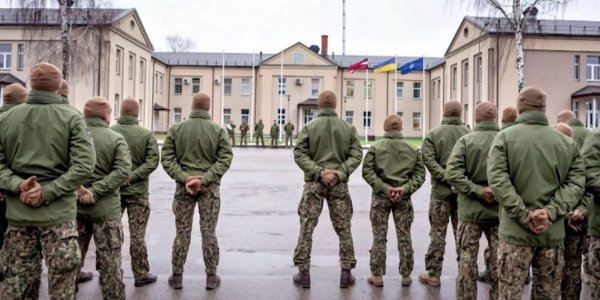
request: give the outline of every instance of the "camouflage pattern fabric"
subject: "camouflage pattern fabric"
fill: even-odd
[[[150,271],[147,256],[147,248],[145,238],[147,226],[151,210],[148,195],[141,197],[121,197],[122,213],[127,211],[130,236],[130,251],[132,271],[135,279],[141,279]]]
[[[580,297],[582,280],[581,279],[582,255],[584,250],[585,234],[582,234],[570,232],[570,228],[566,228],[566,233],[564,247],[564,266],[561,285],[561,293],[562,299],[579,299]]]
[[[587,234],[584,238],[584,242],[582,258],[582,266],[585,273],[589,274],[591,273],[589,263],[589,255],[590,241],[591,237],[588,235]]]
[[[391,212],[395,224],[399,255],[400,259],[399,268],[399,273],[404,276],[409,276],[413,270],[414,262],[414,257],[411,236],[411,227],[414,217],[414,212],[411,200],[408,196],[395,203],[386,198],[373,194],[371,203],[370,216],[373,234],[373,243],[370,252],[370,266],[372,274],[379,275],[385,275],[386,271],[386,250],[388,223],[389,216]]]
[[[278,145],[278,137],[276,136],[272,136],[271,139],[271,147],[276,148]]]
[[[11,261],[8,265],[1,299],[40,299],[39,288],[41,280],[42,262],[42,255],[44,255],[46,265],[48,269],[48,283],[49,299],[54,300],[76,299],[76,280],[77,268],[81,260],[81,255],[77,241],[76,221],[72,220],[61,225],[46,227],[15,226],[9,225],[6,235],[5,246],[6,261]]]
[[[589,240],[588,257],[589,261],[590,279],[591,293],[592,299],[600,299],[600,237],[591,236]]]
[[[247,145],[247,132],[243,131],[241,132],[240,145],[248,146]]]
[[[5,198],[1,195],[0,196],[0,273],[4,273],[5,271],[4,266],[6,265],[4,261],[4,257],[3,253],[4,251],[3,247],[5,238],[4,236],[6,231],[8,227],[8,223],[6,217],[6,202]]]
[[[259,138],[263,147],[265,146],[263,134],[256,133],[256,145],[258,148],[259,144]]]
[[[173,205],[173,211],[175,215],[176,227],[176,236],[172,250],[172,265],[174,274],[183,274],[190,243],[194,211],[197,203],[200,219],[200,227],[202,238],[202,248],[206,274],[216,274],[219,261],[219,250],[216,229],[220,207],[220,186],[212,183],[209,187],[203,186],[201,192],[195,196],[188,195],[183,184],[177,184]]]
[[[560,286],[559,284],[564,264],[564,251],[563,246],[553,247],[539,247],[519,246],[508,244],[500,239],[498,257],[498,289],[499,299],[504,300],[522,299],[523,284],[531,265],[533,270],[531,294],[531,299],[560,299]]]
[[[498,299],[497,264],[496,255],[498,247],[498,223],[474,223],[459,221],[457,232],[457,241],[460,257],[459,255],[458,273],[456,281],[456,291],[457,299],[477,299],[477,276],[478,274],[477,261],[479,249],[479,243],[482,233],[485,234],[489,247],[489,271],[491,281],[489,299]]]
[[[430,200],[429,211],[429,221],[431,226],[429,235],[430,239],[430,243],[425,258],[425,266],[430,275],[440,277],[442,272],[443,260],[445,252],[447,227],[449,222],[451,223],[454,236],[456,237],[456,231],[458,223],[457,212],[457,194],[452,193],[447,199],[436,199],[432,196]]]
[[[351,218],[353,213],[353,209],[348,187],[346,183],[339,183],[334,187],[327,189],[319,182],[305,182],[303,193],[299,206],[298,211],[300,222],[300,229],[298,243],[294,253],[294,264],[303,272],[309,271],[310,267],[310,258],[312,247],[312,236],[323,208],[324,199],[326,198],[333,227],[339,238],[339,254],[341,267],[345,269],[353,269],[356,264],[354,249],[351,231]]]
[[[84,261],[92,235],[96,248],[96,268],[100,275],[100,282],[103,299],[125,299],[125,286],[123,282],[123,271],[121,267],[122,258],[121,253],[121,249],[123,242],[123,232],[120,218],[106,221],[94,222],[90,219],[82,216],[78,216],[77,223],[77,229],[79,233],[79,239],[82,261]]]
[[[293,139],[291,134],[287,134],[286,132],[286,136],[285,145],[287,148],[288,144],[288,140],[290,145],[292,147],[294,147],[293,143]]]

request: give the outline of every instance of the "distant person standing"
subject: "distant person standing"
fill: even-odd
[[[240,142],[240,146],[247,146],[247,134],[249,130],[249,127],[246,121],[244,121],[240,126],[241,137]]]
[[[285,145],[287,149],[288,144],[288,140],[291,147],[294,147],[293,142],[293,133],[295,128],[293,124],[290,122],[289,122],[284,126],[284,130],[286,135],[286,138]]]
[[[229,136],[231,143],[232,146],[235,146],[235,130],[236,126],[233,121],[234,120],[230,120],[230,121],[226,126],[227,132]]]
[[[516,120],[518,116],[517,109],[514,107],[508,107],[504,109],[502,113],[502,117],[501,122],[502,120],[502,125],[501,130],[503,130],[510,127],[514,125]]]
[[[270,129],[271,143],[271,147],[273,148],[277,148],[278,146],[278,140],[280,132],[280,130],[279,126],[275,120],[274,120],[272,125]]]
[[[256,147],[260,146],[259,145],[259,138],[260,140],[263,148],[265,147],[264,138],[263,134],[264,126],[262,119],[255,125],[254,133],[256,137]]]

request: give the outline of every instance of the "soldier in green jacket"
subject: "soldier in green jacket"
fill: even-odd
[[[517,113],[517,109],[514,107],[508,107],[503,110],[502,115],[502,126],[501,130],[503,130],[510,127],[514,125],[518,115]]]
[[[229,124],[226,125],[226,129],[228,134],[231,141],[231,145],[234,146],[235,146],[235,130],[236,126],[233,121],[234,120],[230,120]]]
[[[149,176],[157,167],[159,162],[158,145],[153,133],[138,124],[139,105],[137,101],[131,98],[126,98],[121,105],[121,115],[118,119],[116,124],[110,127],[124,137],[128,145],[131,157],[132,170],[129,178],[120,189],[121,201],[121,212],[127,211],[130,234],[130,245],[131,265],[135,280],[135,286],[140,287],[157,281],[156,275],[150,273],[145,237],[147,225],[151,210],[148,193],[149,187]]]
[[[424,163],[431,174],[432,185],[429,209],[430,231],[429,235],[431,241],[425,257],[425,266],[427,271],[419,276],[419,281],[436,287],[440,286],[440,280],[446,243],[445,239],[448,223],[451,222],[453,233],[456,237],[457,217],[457,194],[448,183],[445,173],[446,163],[455,144],[458,139],[470,131],[461,124],[461,118],[462,108],[460,103],[456,101],[449,101],[444,106],[444,117],[441,125],[430,132],[423,142],[422,153]]]
[[[109,123],[112,111],[107,100],[101,97],[96,97],[87,101],[84,108],[84,115],[93,140],[96,153],[96,166],[93,174],[78,191],[77,222],[79,237],[79,244],[82,255],[82,267],[92,236],[96,246],[96,267],[100,274],[100,283],[104,299],[125,299],[125,288],[123,280],[121,249],[123,241],[123,233],[121,221],[121,207],[119,189],[129,178],[131,170],[131,159],[126,141],[122,136],[109,128]]]
[[[247,146],[247,136],[249,129],[249,127],[246,121],[243,121],[241,125],[240,126],[241,137],[240,142],[240,146]]]
[[[565,235],[565,216],[571,208],[576,207],[584,192],[585,178],[583,161],[578,148],[572,140],[548,126],[548,121],[545,114],[546,96],[542,90],[536,87],[527,87],[518,95],[518,106],[519,116],[514,126],[500,132],[493,141],[488,160],[487,177],[494,194],[501,207],[500,214],[498,263],[499,267],[499,299],[521,299],[523,288],[522,282],[526,278],[530,264],[533,268],[533,285],[531,295],[531,299],[558,299],[560,295],[560,283],[564,262],[563,248]]]
[[[565,123],[570,126],[573,132],[573,139],[577,145],[580,149],[582,148],[585,140],[590,132],[584,125],[581,121],[577,119],[575,113],[569,110],[562,110],[557,116],[557,123]]]
[[[489,186],[486,172],[488,153],[493,140],[500,129],[497,123],[497,112],[495,104],[488,102],[484,102],[476,106],[475,114],[476,126],[472,132],[463,136],[456,142],[446,166],[446,179],[459,192],[458,199],[458,214],[457,245],[459,256],[458,273],[456,281],[456,294],[458,299],[477,299],[477,263],[480,235],[485,234],[489,247],[488,267],[490,271],[490,299],[497,299],[497,259],[496,255],[498,247],[498,211],[499,207]]]
[[[254,132],[256,136],[256,147],[260,146],[259,145],[259,139],[260,139],[263,149],[265,146],[263,134],[264,126],[262,119],[255,125]]]
[[[299,205],[300,231],[297,245],[294,254],[294,264],[300,271],[292,277],[295,283],[305,288],[310,287],[310,256],[312,245],[312,236],[323,208],[323,200],[327,199],[331,220],[340,242],[339,249],[341,268],[340,287],[345,288],[353,284],[355,279],[350,270],[356,266],[351,230],[352,204],[347,183],[350,176],[360,164],[362,157],[362,151],[356,130],[352,125],[344,121],[337,116],[335,109],[337,102],[335,94],[331,91],[325,90],[319,96],[318,105],[320,112],[316,119],[305,125],[298,136],[294,154],[295,162],[304,173],[304,179],[305,183],[302,198]]]
[[[31,90],[27,97],[26,103],[12,109],[0,117],[0,189],[6,190],[8,229],[6,233],[5,258],[11,263],[7,265],[7,275],[1,297],[3,299],[38,299],[42,268],[42,258],[44,256],[48,270],[48,289],[51,299],[76,299],[76,276],[81,257],[77,240],[78,236],[76,223],[77,201],[75,191],[93,173],[95,162],[95,151],[84,120],[80,115],[63,104],[58,92],[62,79],[62,72],[52,64],[41,63],[35,65],[29,74]]]
[[[600,128],[595,128],[589,135],[585,141],[582,150],[582,155],[584,159],[586,171],[586,190],[592,196],[589,205],[588,223],[589,243],[588,254],[590,277],[591,293],[592,299],[600,299]]]
[[[288,140],[291,147],[294,147],[293,142],[293,133],[295,128],[293,124],[292,123],[288,121],[288,123],[284,126],[284,130],[286,135],[286,139],[285,143],[286,149],[288,146]]]
[[[415,215],[410,196],[421,187],[425,179],[425,170],[420,151],[403,140],[401,132],[402,128],[402,119],[396,114],[387,117],[384,122],[384,138],[372,144],[364,159],[362,172],[362,176],[372,188],[372,197],[370,214],[373,236],[373,241],[370,253],[370,261],[371,275],[368,279],[368,283],[379,287],[383,286],[383,276],[386,270],[386,249],[388,221],[391,212],[395,225],[400,259],[399,272],[402,277],[401,285],[409,286],[412,280],[410,276],[413,269],[414,261],[411,234],[411,226]]]
[[[220,182],[222,177],[230,167],[233,155],[226,131],[212,121],[208,112],[210,108],[210,98],[204,93],[199,93],[193,96],[192,107],[192,112],[187,120],[172,126],[163,144],[161,162],[168,175],[176,181],[177,185],[173,206],[176,224],[176,237],[173,245],[172,258],[173,273],[169,279],[169,285],[175,289],[182,289],[182,276],[189,247],[195,206],[198,204],[202,237],[202,245],[204,261],[206,269],[206,289],[212,290],[219,286],[221,280],[217,274],[217,267],[219,260],[219,252],[216,229],[220,206]]]
[[[277,148],[278,144],[278,137],[279,139],[280,130],[279,126],[275,120],[274,120],[272,125],[270,129],[271,143],[271,147],[273,148]]]
[[[20,84],[14,83],[9,85],[4,88],[3,100],[3,104],[0,108],[0,114],[4,113],[17,106],[25,102],[27,95],[27,89]],[[8,222],[6,218],[6,205],[5,192],[0,190],[0,282],[4,281],[4,257],[2,254],[2,247],[4,243],[4,235],[6,231],[8,226]]]

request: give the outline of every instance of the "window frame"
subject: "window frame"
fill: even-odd
[[[232,96],[233,83],[233,79],[230,77],[227,77],[223,78],[223,95],[226,96]]]
[[[586,56],[586,81],[600,81],[600,56],[598,55],[590,55]],[[597,58],[597,62],[595,63],[591,63],[587,60],[591,57],[593,57]]]
[[[277,77],[277,82],[278,94],[281,95],[286,95],[287,83],[286,77]]]
[[[412,124],[413,130],[421,130],[422,128],[422,113],[418,112],[413,112]],[[418,127],[415,126],[415,120],[419,121],[418,122]]]
[[[363,111],[363,128],[367,128],[368,129],[372,128],[372,111]]]
[[[396,94],[396,98],[401,100],[404,99],[404,82],[402,81],[397,81],[396,84],[396,90],[395,88]],[[398,93],[399,92],[401,93]]]
[[[2,43],[0,46],[7,46],[8,48],[7,52],[0,52],[0,62],[2,62],[2,67],[0,67],[0,70],[10,70],[12,67],[12,44],[10,43],[5,43],[7,44]]]
[[[250,86],[251,88],[251,82],[250,78],[242,78],[241,81],[241,96],[249,96],[251,95],[251,91]]]
[[[21,43],[22,44],[17,44],[17,70],[21,71],[24,70],[25,62],[25,45]]]
[[[201,78],[199,77],[192,77],[191,80],[191,85],[192,95],[193,95],[200,92],[201,90],[202,83],[201,82]],[[197,91],[194,90],[198,89],[197,90]]]
[[[373,80],[369,79],[368,81],[364,80],[362,81],[363,83],[363,93],[364,99],[368,99],[369,100],[373,99],[373,94],[374,84]]]
[[[292,55],[292,60],[293,64],[298,65],[304,64],[305,59],[304,54],[305,53],[299,52],[294,52]]]
[[[353,80],[346,80],[346,88],[345,93],[346,91],[346,97],[350,98],[354,98],[355,86],[355,81]],[[347,93],[350,91],[351,91],[351,94]]]
[[[574,55],[574,72],[573,77],[574,75],[574,81],[578,82],[581,80],[580,67],[581,66],[580,55]]]
[[[122,75],[121,74],[121,57],[123,52],[122,48],[118,47],[116,49],[115,69],[116,67],[115,74],[118,76]]]
[[[181,77],[174,77],[174,86],[173,91],[174,95],[182,95],[183,91],[183,78]],[[179,88],[179,93],[178,90],[178,86]]]
[[[311,96],[314,97],[318,96],[319,94],[320,88],[319,90],[320,84],[320,78],[311,78]]]
[[[182,108],[180,107],[174,107],[173,110],[173,124],[175,124],[179,123],[183,121],[182,115]],[[176,121],[177,116],[179,117],[179,121]]]
[[[422,81],[414,81],[412,91],[413,91],[412,95],[412,99],[415,100],[422,100],[423,94],[423,86]],[[418,91],[419,95],[418,97],[415,97],[415,92]],[[418,83],[419,87],[417,89],[416,86]]]
[[[354,111],[350,110],[351,111],[345,111],[345,113],[344,120],[349,123],[352,124],[353,124],[354,116]]]

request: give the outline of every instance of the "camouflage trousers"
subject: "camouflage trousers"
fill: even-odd
[[[265,146],[263,134],[256,134],[256,146],[259,146],[259,138],[261,142],[263,147]]]
[[[591,236],[589,240],[588,258],[589,260],[589,268],[591,276],[590,277],[591,293],[592,299],[600,299],[600,237]]]
[[[278,137],[276,136],[271,136],[271,146],[273,147],[277,147],[278,145]]]
[[[563,246],[549,247],[540,247],[518,246],[507,243],[501,240],[499,244],[498,259],[498,269],[499,279],[498,289],[499,299],[504,300],[513,300],[522,299],[523,285],[531,265],[533,270],[531,294],[531,299],[560,299],[560,287],[559,283],[561,279],[564,262],[564,253]]]
[[[411,237],[411,227],[414,217],[414,213],[412,203],[410,197],[403,198],[400,202],[395,203],[384,197],[373,194],[370,211],[370,217],[373,235],[373,243],[370,252],[370,266],[372,274],[379,275],[385,275],[386,271],[386,248],[387,240],[388,220],[391,212],[395,224],[398,248],[400,258],[399,273],[404,276],[409,276],[413,270],[414,262],[414,255]]]
[[[354,249],[351,231],[351,220],[353,212],[352,202],[350,196],[347,183],[340,183],[333,187],[328,189],[323,186],[320,182],[305,182],[302,198],[299,205],[298,212],[300,223],[300,229],[298,243],[295,249],[293,261],[300,271],[308,272],[310,268],[310,262],[312,247],[312,236],[323,208],[324,199],[326,199],[329,210],[331,222],[335,231],[339,238],[339,254],[341,267],[347,269],[353,269],[356,264]]]
[[[81,270],[92,236],[96,247],[96,268],[100,275],[100,283],[102,291],[103,299],[125,299],[125,287],[123,281],[123,271],[121,267],[122,258],[121,254],[121,250],[123,242],[123,234],[121,220],[120,218],[101,222],[94,222],[88,217],[79,215],[77,218],[77,229],[79,233],[79,244],[81,251],[82,262],[79,268]]]
[[[590,242],[591,238],[588,234],[584,239],[584,247],[582,256],[582,266],[585,273],[590,274],[591,274],[589,262],[589,254]]]
[[[5,199],[0,199],[0,273],[4,273],[5,271],[5,265],[3,251],[4,251],[3,246],[4,245],[5,233],[8,227],[8,223],[6,217],[6,203]]]
[[[458,273],[456,281],[456,291],[457,299],[477,299],[477,260],[478,256],[480,239],[482,234],[485,234],[489,247],[490,256],[488,262],[491,282],[489,299],[498,299],[498,291],[497,264],[496,255],[498,247],[498,223],[475,223],[459,221],[457,232],[457,247],[459,250],[459,256]]]
[[[430,200],[429,211],[429,221],[431,226],[429,235],[430,239],[430,243],[425,258],[425,266],[430,275],[440,277],[441,275],[445,251],[447,227],[449,222],[451,223],[454,236],[455,238],[458,221],[457,214],[457,194],[453,194],[445,199],[436,199],[432,196]]]
[[[1,299],[40,299],[39,288],[41,282],[42,264],[42,257],[44,257],[48,272],[48,284],[49,298],[53,300],[76,299],[76,280],[77,268],[81,260],[81,255],[77,241],[76,221],[72,220],[57,226],[43,227],[17,226],[9,225],[6,233],[5,248],[6,261],[11,262],[6,266],[7,272]]]
[[[586,235],[585,233],[577,233],[571,232],[569,228],[567,228],[564,244],[564,266],[561,285],[561,293],[562,299],[579,299],[580,297],[582,280],[581,279],[582,255],[584,251]]]
[[[234,146],[235,146],[235,135],[234,133],[230,133],[228,134],[231,141],[231,145]]]
[[[293,139],[291,134],[289,135],[286,134],[285,146],[287,147],[288,145],[288,140],[290,145],[292,147],[294,147],[293,143]]]
[[[248,146],[247,145],[247,133],[242,133],[241,136],[240,141],[240,145]]]
[[[130,251],[132,271],[135,279],[143,278],[149,271],[149,264],[147,256],[147,248],[145,238],[147,226],[151,210],[148,195],[135,197],[127,196],[121,196],[121,209],[123,214],[127,210],[130,238]]]
[[[176,236],[173,244],[172,253],[172,265],[174,274],[182,274],[184,271],[184,266],[186,261],[190,243],[193,222],[194,210],[197,203],[198,205],[202,243],[202,248],[206,274],[216,274],[219,261],[219,250],[216,229],[220,208],[220,187],[216,184],[212,184],[207,187],[203,187],[201,192],[197,196],[188,195],[183,184],[177,184],[173,205],[173,211],[175,215],[176,227]]]

